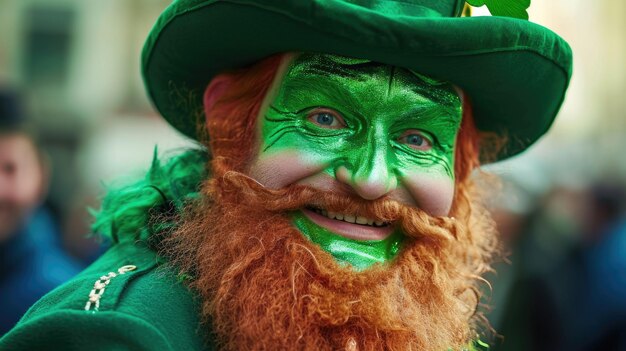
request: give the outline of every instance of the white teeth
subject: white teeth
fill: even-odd
[[[341,220],[346,222],[359,224],[362,225],[367,225],[377,227],[381,227],[387,224],[382,221],[376,221],[372,219],[363,216],[349,215],[321,209],[315,209],[315,212],[328,218],[332,219]]]
[[[356,219],[356,223],[359,224],[367,224],[368,220],[367,218],[360,216],[359,215]]]

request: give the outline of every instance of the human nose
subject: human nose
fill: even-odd
[[[336,167],[335,172],[335,176],[338,181],[352,187],[357,194],[364,199],[369,200],[375,200],[387,194],[395,189],[398,184],[398,180],[389,162],[391,157],[387,146],[382,142],[377,142],[367,146],[360,152],[355,152],[354,157]]]

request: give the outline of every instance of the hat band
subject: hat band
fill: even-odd
[[[447,16],[455,16],[455,10],[451,6],[447,6],[446,2],[450,3],[449,1],[435,0],[415,0],[411,1],[403,0],[355,0],[346,2],[348,2],[355,5],[367,8],[375,12],[382,13],[386,15],[394,15],[400,17],[426,17],[435,18]]]

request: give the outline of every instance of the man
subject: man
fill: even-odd
[[[283,350],[461,350],[478,339],[480,312],[476,311],[481,280],[498,245],[489,217],[479,205],[470,175],[482,160],[502,159],[523,151],[548,129],[561,103],[570,77],[571,54],[566,43],[550,31],[522,20],[503,18],[459,18],[465,3],[453,0],[377,1],[213,1],[186,0],[174,2],[158,21],[144,49],[143,68],[148,92],[161,113],[178,130],[204,143],[208,151],[189,151],[163,164],[155,159],[145,181],[109,194],[93,228],[118,243],[75,280],[38,302],[0,345],[13,349],[40,348]]]
[[[55,223],[48,212],[41,205],[46,195],[49,167],[42,154],[25,128],[23,118],[16,93],[3,89],[0,93],[0,312],[0,336],[10,330],[31,305],[52,289],[70,279],[81,270],[80,265],[62,250]]]

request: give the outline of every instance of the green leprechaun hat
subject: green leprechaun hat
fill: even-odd
[[[472,5],[487,5],[493,14],[519,17],[460,17],[466,3],[461,0],[176,0],[160,16],[143,49],[143,74],[148,93],[156,107],[169,123],[181,132],[194,139],[202,105],[203,91],[213,77],[222,71],[248,65],[273,54],[284,52],[319,52],[368,59],[413,70],[440,80],[446,80],[462,88],[471,99],[476,123],[479,130],[494,132],[506,138],[506,144],[498,156],[501,160],[523,151],[549,129],[563,101],[571,75],[572,55],[569,45],[552,31],[524,19],[530,0],[469,0]]]

